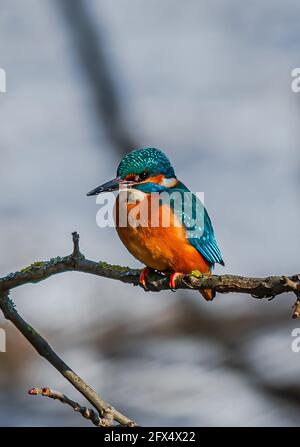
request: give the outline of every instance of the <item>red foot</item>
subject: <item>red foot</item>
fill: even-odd
[[[182,276],[182,273],[176,272],[170,275],[169,281],[169,285],[170,289],[174,290],[175,288],[176,290],[176,279],[181,276]]]
[[[143,286],[143,288],[147,290],[147,278],[151,270],[149,267],[146,267],[141,271],[139,279],[139,283]]]

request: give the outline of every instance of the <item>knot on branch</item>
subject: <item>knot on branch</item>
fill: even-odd
[[[80,251],[79,245],[79,241],[80,237],[78,233],[76,231],[72,233],[73,247],[73,251],[70,257],[70,260],[73,261],[74,265],[76,265],[76,262],[80,260],[85,259],[85,257]]]

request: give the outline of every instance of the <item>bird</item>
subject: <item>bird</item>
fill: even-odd
[[[210,275],[216,264],[225,265],[216,240],[211,220],[201,200],[193,193],[177,178],[173,167],[168,157],[158,148],[147,147],[135,149],[125,154],[118,166],[116,177],[87,193],[88,197],[111,191],[118,191],[114,207],[114,217],[118,236],[129,252],[145,266],[141,271],[139,282],[147,290],[148,275],[153,271],[169,275],[169,288],[175,290],[178,277],[196,271],[204,275]],[[212,289],[201,289],[200,292],[207,301],[213,300],[215,293]],[[175,200],[168,200],[168,197],[175,197]]]

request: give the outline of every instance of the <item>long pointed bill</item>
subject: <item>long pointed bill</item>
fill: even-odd
[[[100,194],[100,193],[114,191],[118,189],[121,181],[120,177],[116,177],[115,179],[111,180],[96,188],[87,193],[87,196],[92,196]]]

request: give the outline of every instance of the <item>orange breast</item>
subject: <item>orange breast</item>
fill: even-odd
[[[184,227],[180,225],[178,220],[168,205],[157,206],[154,210],[153,202],[150,203],[149,195],[141,193],[137,193],[140,199],[138,203],[129,203],[119,195],[116,200],[115,213],[116,229],[121,240],[133,256],[138,259],[147,266],[162,272],[175,272],[188,273],[194,270],[198,270],[203,273],[208,273],[210,269],[209,265],[202,256],[188,241],[186,237],[186,231]]]

